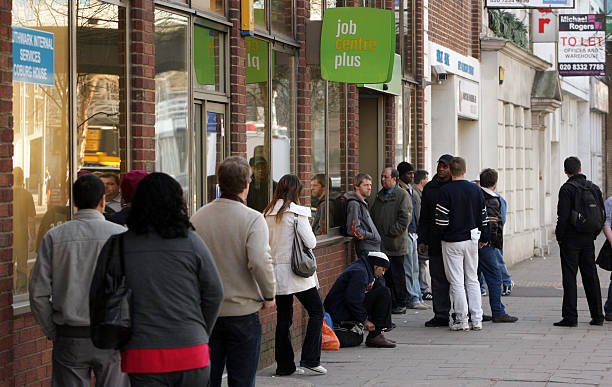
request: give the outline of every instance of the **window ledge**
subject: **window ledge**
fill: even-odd
[[[13,316],[17,316],[26,314],[31,313],[31,309],[29,299],[27,294],[15,295],[14,297],[12,306],[13,310]]]
[[[351,240],[351,238],[340,235],[324,235],[322,236],[318,236],[317,239],[317,245],[315,249],[326,247],[342,243],[349,243]]]

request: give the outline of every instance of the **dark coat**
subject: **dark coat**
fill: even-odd
[[[449,182],[439,182],[437,175],[435,175],[430,182],[426,184],[423,190],[421,200],[421,210],[419,218],[418,231],[418,243],[428,245],[428,256],[442,256],[441,243],[441,237],[440,230],[435,227],[435,208],[440,196],[440,188]]]
[[[570,242],[574,241],[578,243],[591,241],[596,238],[600,231],[594,234],[590,234],[578,231],[571,223],[571,213],[574,208],[574,202],[578,188],[569,182],[574,182],[584,186],[587,182],[586,176],[582,174],[578,174],[570,177],[561,187],[559,191],[559,197],[557,209],[557,214],[558,218],[555,233],[558,242]],[[593,189],[597,193],[596,197],[600,204],[603,209],[604,205],[602,194],[600,189],[597,185],[592,184]]]
[[[384,190],[379,191],[370,209],[370,212],[375,225],[381,236],[382,241],[380,250],[389,256],[400,256],[408,253],[408,227],[412,219],[413,208],[412,199],[409,193],[397,184],[389,193]]]

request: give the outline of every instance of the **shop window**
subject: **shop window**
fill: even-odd
[[[78,5],[77,12],[77,29],[76,33],[77,51],[77,73],[76,84],[77,107],[76,111],[78,156],[77,167],[93,171],[110,171],[119,172],[121,163],[119,141],[120,135],[125,136],[125,87],[120,87],[120,83],[125,81],[125,30],[121,28],[119,20],[125,20],[125,12],[123,8],[104,2],[94,0]]]
[[[253,2],[254,14],[254,23],[255,27],[265,30],[267,30],[267,9],[269,6],[266,0],[256,0]]]
[[[271,25],[272,33],[293,37],[293,0],[271,0]]]
[[[322,80],[320,74],[320,66],[311,66],[311,100],[312,156],[311,205],[313,212],[313,230],[316,235],[326,234],[332,229],[340,225],[341,219],[339,219],[340,213],[336,209],[338,204],[338,198],[346,192],[346,187],[342,185],[341,164],[341,129],[343,124],[341,102],[342,89],[340,84]]]
[[[158,9],[155,12],[155,53],[156,121],[155,125],[156,143],[156,170],[167,173],[176,179],[181,185],[186,195],[189,190],[188,165],[188,150],[190,133],[187,131],[189,112],[188,98],[189,94],[187,57],[188,53],[188,18]]]
[[[224,50],[224,34],[220,31],[196,25],[194,27],[194,53],[195,89],[198,91],[223,93],[225,91]]]
[[[401,162],[406,160],[406,153],[405,138],[406,128],[404,124],[403,114],[404,116],[403,107],[403,95],[398,97],[394,97],[395,101],[395,114],[396,124],[394,125],[396,129],[395,134],[395,161],[394,166],[397,166]]]
[[[31,51],[38,58],[13,58],[13,64],[17,70],[13,72],[13,183],[13,232],[14,294],[19,295],[27,292],[30,275],[42,237],[52,226],[66,221],[70,218],[69,187],[69,126],[68,93],[69,89],[68,68],[68,2],[43,1],[13,1],[13,49]],[[43,43],[44,47],[33,47],[30,42],[35,39]]]
[[[295,71],[294,56],[284,52],[273,50],[273,60],[274,75],[272,85],[272,94],[271,99],[272,107],[271,111],[272,167],[272,177],[274,181],[278,181],[283,175],[290,173],[294,170],[293,165],[293,159],[292,155],[295,150],[295,144],[292,143],[295,126],[295,117],[294,108],[296,103],[295,98]]]
[[[396,35],[396,52],[402,56],[402,59],[404,74],[411,77],[415,77],[416,71],[416,61],[415,52],[416,54],[415,25],[414,0],[400,0],[395,3],[395,11],[396,31],[398,32]]]
[[[192,8],[198,9],[211,12],[225,17],[226,4],[225,6],[225,0],[191,0],[191,4]]]

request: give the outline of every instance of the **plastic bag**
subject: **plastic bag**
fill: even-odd
[[[322,327],[322,350],[333,351],[338,351],[340,347],[340,343],[333,329],[328,326],[324,319]]]

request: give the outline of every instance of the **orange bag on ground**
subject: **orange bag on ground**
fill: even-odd
[[[323,319],[322,332],[322,350],[334,351],[338,351],[340,347],[340,343],[337,337],[332,328],[331,329]]]

